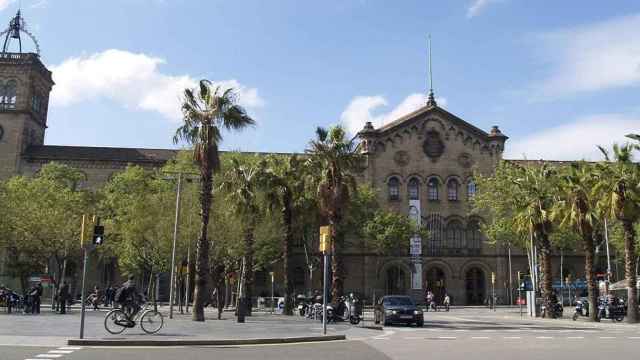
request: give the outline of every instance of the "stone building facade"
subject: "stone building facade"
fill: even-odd
[[[500,303],[509,301],[510,278],[514,278],[517,271],[527,272],[527,260],[524,254],[513,250],[510,267],[507,249],[486,244],[480,231],[482,214],[470,216],[470,205],[476,190],[472,175],[474,170],[490,174],[501,159],[507,138],[496,126],[486,132],[459,118],[437,105],[432,95],[424,107],[376,130],[369,122],[359,134],[360,148],[366,159],[366,169],[360,180],[378,190],[379,201],[389,208],[418,220],[428,228],[430,239],[397,239],[411,244],[411,254],[379,256],[366,249],[361,242],[345,251],[344,262],[346,273],[345,290],[357,292],[369,298],[386,294],[410,294],[420,301],[426,289],[433,291],[439,299],[447,291],[452,297],[454,304],[483,304],[492,291],[492,273],[496,275],[494,286]],[[176,150],[63,146],[44,145],[49,95],[54,85],[51,72],[43,65],[36,53],[0,53],[0,180],[18,174],[33,175],[45,163],[55,161],[71,165],[83,171],[87,177],[87,187],[97,187],[130,163],[150,168],[159,167],[176,155]],[[311,288],[320,289],[321,273],[316,269],[310,273],[304,249],[299,245],[295,250],[295,275],[293,280],[297,291],[302,292]],[[107,283],[115,280],[115,259],[97,259],[93,274],[93,283]],[[256,294],[270,288],[266,274],[256,274]],[[567,259],[579,278],[581,257]],[[318,256],[310,248],[312,258]],[[4,272],[0,260],[0,276]]]

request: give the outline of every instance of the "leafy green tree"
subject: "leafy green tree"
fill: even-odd
[[[414,236],[419,236],[423,239],[428,238],[428,234],[425,228],[418,226],[415,222],[405,215],[390,211],[377,210],[373,218],[365,222],[364,227],[364,234],[367,241],[367,248],[372,250],[380,255],[393,255],[406,256],[409,252],[409,239]]]
[[[637,287],[636,264],[637,260],[636,253],[636,242],[634,225],[640,220],[640,167],[632,162],[632,152],[636,147],[630,144],[619,145],[613,144],[613,160],[609,156],[609,152],[599,146],[607,161],[598,165],[598,182],[594,190],[601,197],[597,205],[612,218],[618,219],[622,227],[624,238],[625,268],[625,277],[627,282],[628,300],[628,309],[627,322],[632,323],[638,322],[638,306]]]
[[[178,128],[174,137],[174,142],[184,141],[193,146],[193,155],[200,168],[200,181],[201,229],[196,248],[196,270],[194,303],[192,320],[197,321],[204,321],[204,307],[207,297],[207,281],[209,269],[209,248],[208,227],[212,200],[213,180],[213,174],[220,169],[219,146],[222,140],[222,130],[240,130],[255,123],[242,107],[237,104],[237,98],[232,89],[224,90],[219,86],[215,87],[209,80],[201,80],[198,89],[185,89],[182,108],[184,123]]]
[[[316,174],[317,194],[318,202],[321,215],[331,228],[332,278],[332,287],[331,291],[332,301],[336,302],[343,293],[343,270],[341,254],[341,249],[343,245],[345,229],[341,225],[352,194],[355,190],[356,182],[353,173],[359,169],[361,159],[352,140],[347,139],[346,133],[342,127],[336,126],[326,130],[320,127],[316,131],[316,138],[310,142],[308,151],[310,166]]]
[[[594,243],[594,229],[599,225],[602,215],[597,206],[598,194],[593,192],[598,180],[595,171],[595,167],[585,162],[577,162],[572,164],[561,173],[559,184],[558,199],[553,209],[553,216],[560,220],[560,226],[567,226],[578,233],[580,237],[585,257],[585,274],[587,286],[590,309],[597,309],[597,290],[594,269],[595,248]],[[590,311],[590,321],[596,321],[596,311]]]

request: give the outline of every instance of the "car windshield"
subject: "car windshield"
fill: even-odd
[[[410,298],[406,297],[392,297],[388,298],[384,298],[384,305],[387,306],[402,306],[413,305],[413,301]]]

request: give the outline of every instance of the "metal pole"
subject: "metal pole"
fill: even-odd
[[[270,273],[271,279],[271,314],[275,313],[274,312],[274,273],[272,272]]]
[[[611,268],[610,257],[609,247],[608,238],[608,231],[607,220],[605,217],[604,221],[605,239],[606,245],[607,265],[606,287],[608,291],[608,289],[610,281]]]
[[[83,249],[83,270],[81,290],[81,314],[80,335],[80,339],[83,339],[84,335],[85,305],[85,284],[87,268],[88,256],[87,252],[87,248],[84,243],[85,222],[86,216],[84,215],[82,216],[81,231],[81,245]]]
[[[190,283],[190,246],[191,242],[192,241],[188,240],[188,244],[187,263],[187,272],[186,276],[185,293],[185,310],[188,314],[189,304],[189,293],[190,287],[189,289]]]
[[[176,197],[174,229],[172,249],[171,268],[170,282],[169,317],[171,319],[173,319],[173,311],[175,279],[175,267],[176,245],[178,234],[179,221],[180,209],[181,187],[182,183],[182,173],[179,173],[178,176],[177,193]]]
[[[561,256],[560,259],[560,286],[561,294],[560,299],[561,297],[561,303],[563,307],[564,305],[564,285],[563,278],[564,280],[563,273],[563,249],[560,249]]]
[[[508,251],[508,256],[509,276],[509,297],[510,305],[513,305],[513,295],[512,276],[512,268],[511,249],[509,244]]]
[[[327,251],[325,251],[324,255],[324,259],[323,282],[323,314],[322,318],[323,324],[323,335],[326,335],[327,313],[327,294],[328,272],[328,258]]]

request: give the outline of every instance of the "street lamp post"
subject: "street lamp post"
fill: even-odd
[[[175,279],[175,267],[176,245],[178,234],[179,223],[180,207],[181,192],[182,182],[182,173],[178,173],[178,177],[177,190],[175,210],[175,218],[173,238],[172,251],[171,265],[170,286],[169,313],[169,318],[172,319],[173,317],[173,311]]]

